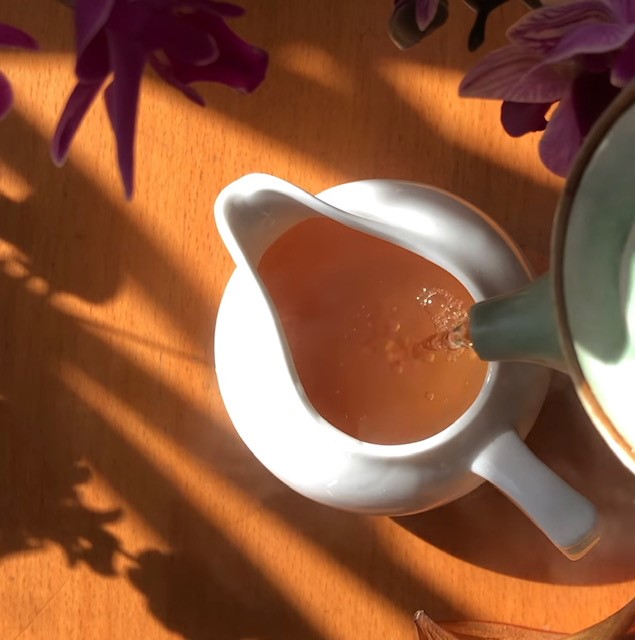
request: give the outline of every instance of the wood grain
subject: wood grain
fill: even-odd
[[[39,39],[47,53],[0,52],[0,66],[14,82],[17,108],[0,125],[0,639],[45,639],[336,640],[367,638],[415,639],[413,612],[422,608],[435,619],[494,621],[568,632],[587,626],[622,606],[635,593],[635,479],[619,466],[590,426],[567,381],[558,377],[529,443],[535,451],[601,508],[605,529],[601,545],[575,565],[561,557],[514,507],[487,485],[456,503],[430,513],[401,519],[359,517],[312,504],[288,490],[257,463],[236,436],[224,410],[213,375],[213,326],[218,303],[233,267],[213,227],[212,204],[222,186],[252,170],[273,173],[314,192],[344,181],[376,177],[406,178],[442,187],[476,204],[500,222],[526,250],[540,271],[545,268],[551,220],[561,183],[538,164],[535,136],[513,141],[502,134],[498,104],[458,100],[455,89],[463,71],[482,54],[468,54],[464,44],[473,14],[456,2],[448,25],[415,50],[397,52],[385,33],[392,2],[267,0],[247,2],[248,16],[235,24],[240,32],[272,53],[270,76],[256,95],[246,97],[221,86],[203,87],[209,108],[199,109],[151,76],[144,81],[138,136],[136,198],[127,204],[115,169],[113,143],[100,99],[83,125],[65,168],[51,165],[47,146],[58,114],[73,83],[72,32],[69,11],[51,0],[11,1],[0,4],[0,19],[26,28]],[[488,48],[502,43],[504,27],[523,11],[520,4],[500,9],[489,26]]]

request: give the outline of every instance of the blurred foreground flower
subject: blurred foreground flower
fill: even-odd
[[[0,23],[0,47],[4,48],[6,47],[15,48],[30,49],[34,50],[39,48],[37,43],[30,35],[19,29],[8,24]],[[12,107],[14,98],[12,88],[7,78],[0,72],[0,119],[4,118],[8,113]]]
[[[178,89],[197,104],[204,105],[203,97],[190,85],[196,82],[219,82],[245,92],[252,92],[264,79],[268,60],[267,53],[245,42],[228,27],[225,20],[243,15],[243,9],[233,4],[211,0],[75,0],[75,13],[77,52],[76,74],[78,81],[65,106],[52,141],[52,157],[57,164],[63,164],[78,128],[99,91],[112,73],[112,80],[105,90],[105,99],[108,113],[116,139],[118,162],[127,198],[132,196],[134,181],[134,143],[140,86],[144,67],[148,64],[167,82]]]
[[[532,131],[545,131],[540,143],[540,155],[544,164],[557,175],[566,176],[585,137],[595,122],[624,86],[635,77],[635,0],[571,0],[532,11],[508,30],[507,37],[511,44],[488,55],[467,74],[458,89],[461,96],[499,99],[503,101],[501,116],[503,127],[511,136],[520,136]],[[547,123],[545,116],[556,101],[558,105]]]
[[[448,15],[448,0],[395,0],[392,14],[389,24],[389,33],[394,43],[399,47],[403,49],[413,46],[432,33],[446,22]],[[491,12],[510,0],[463,0],[466,4],[476,12],[476,18],[468,39],[468,49],[473,52],[483,44],[485,37],[485,31],[487,20]],[[533,9],[541,6],[540,0],[523,0],[524,4]]]
[[[589,628],[574,634],[568,635],[547,631],[543,631],[503,624],[473,622],[451,623],[441,626],[432,621],[423,611],[418,611],[415,615],[415,623],[419,640],[633,640],[635,636],[635,600],[632,600],[614,614]]]

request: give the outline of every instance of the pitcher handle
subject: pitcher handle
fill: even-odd
[[[497,437],[483,450],[472,464],[471,471],[490,482],[513,501],[543,532],[560,551],[571,560],[576,560],[584,556],[599,540],[597,511],[590,501],[577,492],[535,456],[514,430],[510,429]]]

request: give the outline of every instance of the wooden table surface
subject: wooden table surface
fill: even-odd
[[[462,74],[481,54],[468,54],[464,42],[474,14],[455,1],[446,27],[416,49],[399,53],[385,33],[392,0],[248,1],[248,16],[235,24],[242,34],[271,51],[268,81],[249,98],[217,85],[202,88],[210,107],[200,109],[150,75],[144,81],[138,137],[137,197],[127,204],[115,169],[113,143],[101,99],[89,115],[63,170],[50,164],[48,146],[58,113],[73,83],[73,38],[70,11],[52,0],[6,0],[0,4],[0,19],[30,30],[47,53],[0,52],[0,66],[14,82],[17,108],[0,125],[0,640],[41,639],[337,640],[366,638],[414,640],[413,612],[422,607],[436,620],[488,620],[573,632],[606,616],[635,595],[635,481],[610,454],[587,420],[567,380],[558,376],[529,442],[534,451],[599,506],[605,527],[601,544],[576,564],[561,557],[517,509],[488,485],[435,512],[398,519],[354,516],[314,504],[288,490],[254,459],[235,433],[221,402],[213,370],[213,327],[220,298],[233,267],[213,224],[212,205],[220,189],[246,172],[273,173],[314,192],[342,182],[371,177],[405,178],[442,187],[474,203],[502,224],[525,249],[539,271],[545,269],[550,227],[561,183],[539,165],[535,136],[513,141],[501,131],[498,104],[460,100],[455,93]],[[502,44],[504,27],[523,12],[520,3],[502,8],[491,21],[487,49]]]

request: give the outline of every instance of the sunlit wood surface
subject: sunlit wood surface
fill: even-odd
[[[237,30],[272,53],[268,82],[249,98],[218,85],[202,88],[210,107],[201,110],[150,76],[144,82],[139,124],[137,192],[133,203],[125,202],[115,169],[112,137],[100,99],[81,130],[67,166],[58,170],[49,160],[48,144],[57,115],[73,83],[73,39],[69,11],[52,0],[3,0],[0,19],[26,28],[41,41],[46,54],[0,51],[0,67],[15,81],[16,109],[0,126],[0,639],[86,640],[189,639],[250,640],[414,639],[413,613],[421,607],[437,620],[492,620],[563,631],[580,629],[611,613],[635,595],[635,479],[619,466],[591,427],[566,380],[558,377],[529,443],[532,449],[600,507],[605,529],[601,545],[575,565],[559,555],[516,509],[488,485],[436,512],[400,519],[359,517],[322,507],[292,493],[260,466],[236,436],[219,396],[213,368],[213,329],[218,303],[233,266],[215,231],[212,204],[221,187],[247,172],[262,171],[278,175],[314,192],[341,182],[370,177],[405,178],[443,187],[478,205],[511,232],[540,270],[545,268],[551,220],[561,183],[538,164],[535,137],[511,141],[500,129],[497,104],[458,100],[455,89],[464,70],[482,54],[467,54],[465,40],[473,13],[452,0],[450,23],[427,42],[406,53],[395,50],[384,28],[393,0],[303,2],[299,0],[251,0]],[[499,10],[490,24],[487,49],[503,42],[503,29],[523,11],[520,3]]]

